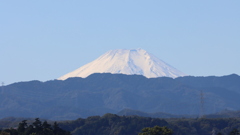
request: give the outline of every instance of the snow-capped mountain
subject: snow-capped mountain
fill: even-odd
[[[159,59],[158,58],[142,49],[135,49],[131,50],[123,49],[116,49],[118,50],[113,50],[109,51],[101,56],[95,60],[79,68],[74,71],[67,74],[57,79],[62,80],[64,80],[71,77],[82,77],[84,78],[94,73],[110,73],[117,74],[122,73],[120,74],[134,75],[132,74],[142,75],[148,78],[163,77],[163,76],[175,78],[181,76],[185,76],[187,75],[179,71],[173,67]]]

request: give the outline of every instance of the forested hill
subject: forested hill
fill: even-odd
[[[233,130],[235,134],[239,133],[240,129],[240,118],[179,118],[171,118],[165,119],[145,117],[133,116],[119,116],[115,114],[109,114],[109,113],[102,116],[91,116],[87,118],[83,119],[84,118],[79,118],[75,120],[61,121],[57,122],[57,126],[58,128],[54,128],[55,126],[49,126],[46,122],[52,125],[56,125],[55,122],[47,121],[42,122],[42,124],[38,122],[38,129],[35,125],[38,119],[32,120],[34,119],[22,119],[22,120],[14,118],[0,119],[0,133],[1,135],[1,130],[6,132],[10,132],[14,131],[23,134],[21,131],[28,135],[29,131],[33,133],[33,132],[37,132],[41,134],[46,131],[50,134],[54,133],[54,129],[60,129],[61,135],[68,134],[69,131],[73,135],[136,135],[141,132],[142,129],[146,127],[153,127],[157,125],[161,127],[165,126],[172,130],[174,135],[211,135],[214,133],[218,135],[229,135]],[[22,125],[27,122],[25,129],[21,128]],[[17,120],[19,124],[16,124]]]
[[[165,126],[173,130],[173,135],[212,135],[214,131],[214,133],[220,135],[227,135],[235,129],[239,131],[240,124],[240,120],[231,118],[225,119],[221,118],[215,119],[200,118],[192,119],[166,119],[152,118],[133,116],[120,116],[113,114],[106,114],[101,117],[99,116],[92,116],[85,119],[80,118],[76,120],[59,123],[59,126],[65,130],[70,131],[74,135],[136,135],[141,132],[144,127],[153,127],[157,125],[161,127]]]
[[[81,117],[82,118],[95,115],[102,115],[106,113],[116,113],[126,108],[151,113],[160,112],[169,113],[175,115],[199,115],[201,105],[200,104],[200,96],[202,91],[204,103],[203,107],[205,114],[214,113],[227,109],[230,110],[240,110],[240,77],[236,74],[219,77],[182,77],[174,79],[165,77],[155,78],[148,79],[142,76],[136,75],[110,74],[106,73],[104,74],[93,74],[86,78],[71,78],[64,81],[55,80],[44,82],[37,81],[21,82],[2,87],[0,94],[0,118],[12,116],[17,117],[36,117],[52,119],[75,119]]]

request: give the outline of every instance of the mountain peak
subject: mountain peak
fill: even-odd
[[[142,49],[118,49],[114,50],[111,50],[107,52],[95,60],[79,68],[74,71],[67,74],[59,78],[60,80],[64,80],[71,77],[82,77],[84,78],[94,73],[106,73],[121,74],[134,75],[132,74],[142,75],[148,78],[162,77],[163,76],[175,78],[180,76],[184,76],[187,75],[183,73],[174,68],[168,64],[159,59],[153,55]]]

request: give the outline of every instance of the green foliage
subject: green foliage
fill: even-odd
[[[166,129],[171,129],[171,135],[212,135],[214,131],[215,135],[235,135],[239,134],[240,126],[240,118],[206,118],[194,118],[196,119],[188,118],[178,118],[164,119],[144,117],[134,116],[120,116],[113,114],[108,113],[102,116],[92,116],[85,119],[80,118],[76,120],[70,121],[57,122],[50,124],[46,121],[41,122],[38,118],[34,121],[27,123],[26,119],[19,123],[18,126],[13,126],[17,128],[4,128],[4,130],[0,131],[0,135],[62,135],[69,135],[69,130],[74,135],[136,135],[140,133],[144,127],[145,129],[141,135],[145,135],[143,133],[148,131],[156,131],[160,130],[167,131],[164,127],[169,127]],[[154,128],[155,125],[159,128]],[[153,127],[151,128],[145,128],[147,127]]]
[[[24,134],[25,130],[28,126],[26,122],[26,120],[23,120],[21,123],[20,122],[17,130],[19,134]]]
[[[238,129],[233,129],[230,133],[229,135],[240,135],[240,131],[239,133]]]
[[[9,135],[11,134],[4,131],[0,131],[0,135]]]
[[[147,118],[135,116],[127,116],[129,117],[123,116],[119,116],[115,114],[110,114],[108,113],[101,117],[99,116],[93,116],[89,117],[86,119],[79,119],[70,123],[71,122],[67,122],[67,123],[72,125],[70,126],[76,127],[72,132],[72,134],[77,135],[96,135],[94,134],[103,135],[107,135],[105,134],[112,135],[136,135],[140,132],[142,128],[149,126],[156,126],[154,125],[165,126],[169,124],[164,120],[162,119]],[[65,126],[67,130],[69,126],[65,123],[60,123],[62,128],[65,129]],[[81,125],[77,126],[78,123],[81,123]]]
[[[32,125],[28,125],[26,120],[24,120],[21,122],[19,124],[17,129],[9,128],[11,129],[6,129],[1,132],[0,131],[0,135],[70,135],[70,133],[60,128],[59,127],[57,123],[55,122],[53,126],[52,126],[45,121],[43,123],[38,119],[40,118],[36,118]]]
[[[167,119],[151,118],[147,117],[129,116],[119,116],[115,114],[106,114],[101,117],[99,116],[92,116],[85,119],[78,119],[74,121],[70,121],[59,123],[59,126],[66,130],[70,131],[74,135],[96,135],[94,134],[101,135],[136,135],[141,132],[143,128],[149,127],[153,127],[157,125],[159,127],[163,127],[165,126],[172,130],[172,135],[212,135],[213,131],[218,135],[229,135],[234,128],[239,129],[240,125],[240,119],[234,118],[220,118],[216,119],[202,118],[198,119],[198,118],[194,119],[178,118]]]
[[[152,127],[147,127],[142,129],[142,133],[137,134],[140,135],[172,135],[173,131],[165,126],[164,127],[154,126],[155,127],[150,128]]]

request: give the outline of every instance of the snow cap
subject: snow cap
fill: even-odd
[[[64,80],[71,77],[82,77],[84,78],[94,73],[108,73],[117,74],[122,73],[120,74],[134,75],[132,74],[142,75],[148,78],[163,77],[163,76],[167,77],[171,77],[174,78],[182,76],[186,76],[187,75],[179,71],[173,67],[144,50],[139,48],[140,49],[121,49],[111,50],[100,56],[100,57],[93,61],[57,79],[62,80]]]

